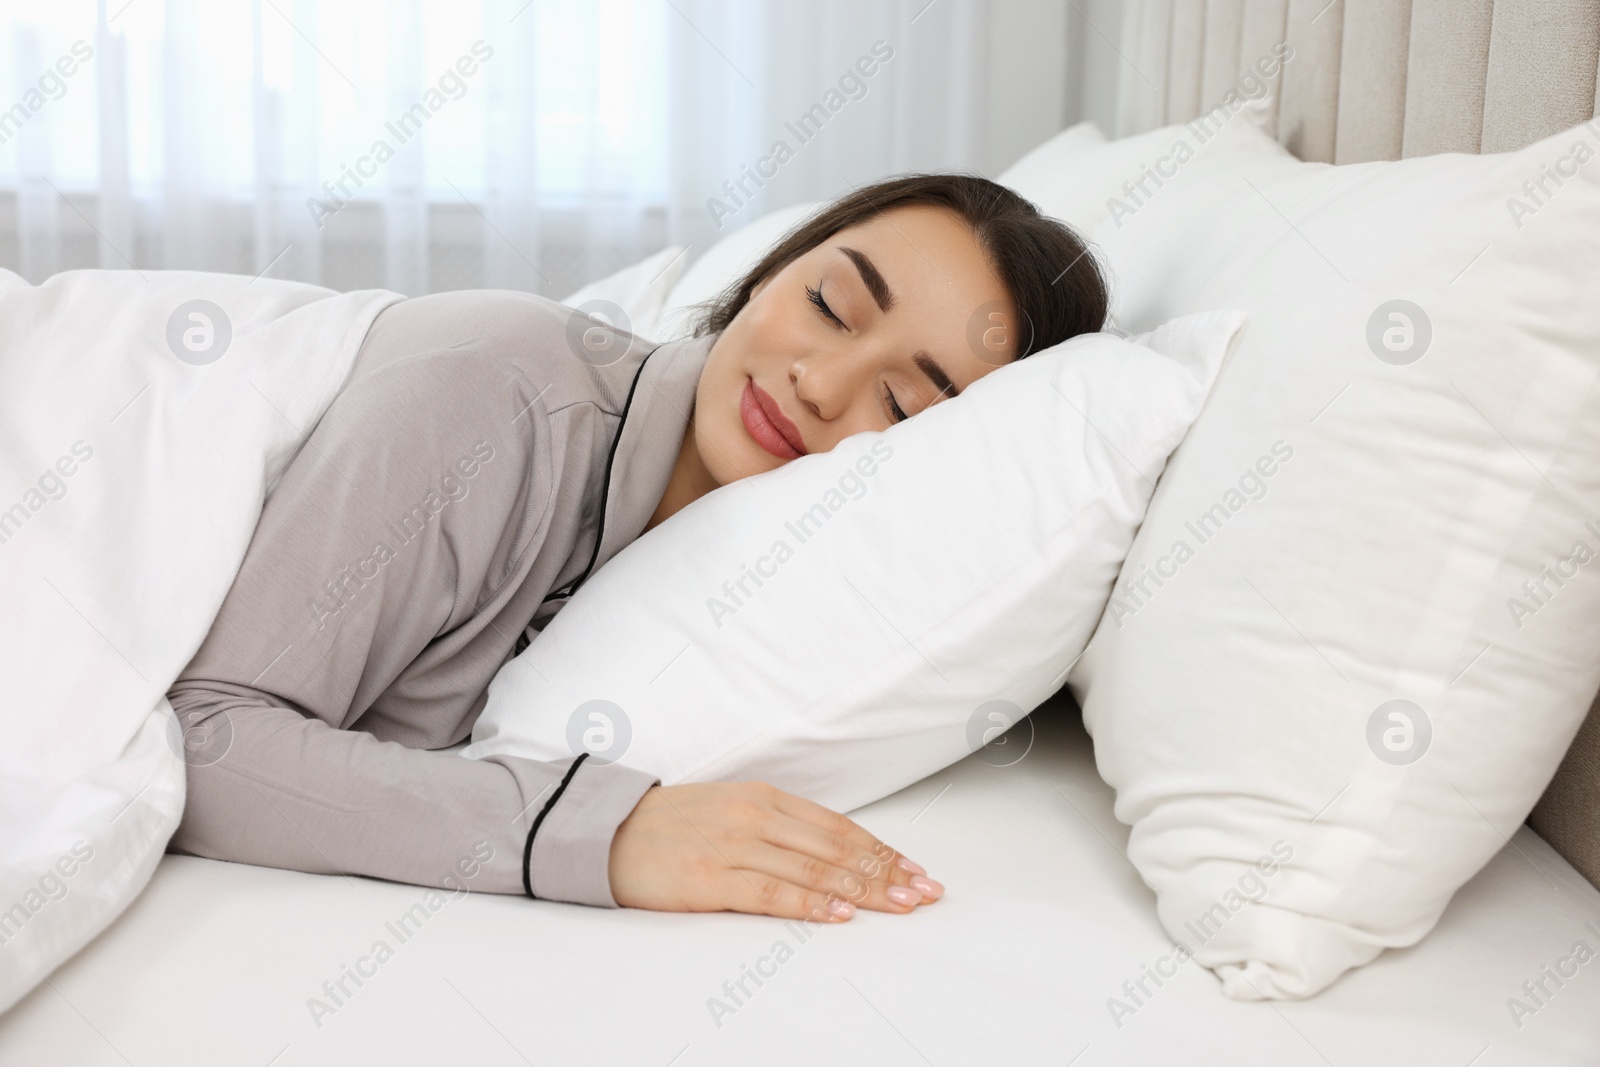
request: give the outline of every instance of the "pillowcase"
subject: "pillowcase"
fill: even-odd
[[[1208,117],[1110,143],[1092,121],[1079,122],[1033,149],[994,179],[1032,201],[1044,213],[1068,223],[1082,235],[1092,233],[1103,220],[1131,212],[1157,189],[1176,182],[1185,163],[1203,151],[1209,157],[1223,157],[1245,172],[1256,154],[1287,156],[1287,152],[1272,139],[1247,135],[1245,128],[1262,129],[1273,117],[1268,101],[1236,97],[1234,105],[1222,105]],[[828,202],[812,201],[775,210],[730,233],[694,262],[672,289],[661,310],[654,338],[673,340],[688,338],[695,305],[716,297],[751,267],[785,234]],[[1124,190],[1130,179],[1143,184]]]
[[[1158,189],[1177,182],[1184,165],[1203,151],[1208,157],[1225,157],[1244,173],[1255,155],[1288,156],[1274,140],[1246,133],[1263,129],[1273,118],[1269,99],[1252,100],[1236,95],[1232,104],[1221,105],[1207,117],[1110,143],[1091,120],[1078,123],[1033,149],[994,179],[1033,202],[1044,214],[1061,219],[1085,236],[1110,217],[1124,217]],[[661,309],[653,337],[671,341],[688,337],[695,305],[713,299],[748,270],[785,234],[828,202],[811,201],[775,210],[730,233],[694,262],[672,288]]]
[[[1080,185],[1084,176],[1078,165],[1091,158],[1105,158],[1106,136],[1093,121],[1085,120],[1057,134],[1029,152],[994,179],[1030,200],[1045,214],[1058,218],[1081,230],[1088,231],[1100,220],[1094,215],[1099,197],[1085,195]]]
[[[662,310],[657,337],[663,341],[684,339],[690,336],[692,316],[696,305],[714,298],[739,278],[776,244],[781,237],[827,202],[811,201],[775,210],[732,232],[714,245],[691,265],[671,291]]]
[[[673,287],[685,272],[688,258],[683,246],[669,246],[620,271],[585,286],[562,300],[563,304],[603,318],[605,322],[641,337],[654,338],[663,307]]]
[[[1196,157],[1182,187],[1163,190],[1130,218],[1104,223],[1096,233],[1117,283],[1113,314],[1128,329],[1218,304],[1243,307],[1251,323],[1210,402],[1158,488],[1094,639],[1068,680],[1094,740],[1099,770],[1117,792],[1116,817],[1133,826],[1127,854],[1157,894],[1161,922],[1239,999],[1308,997],[1388,947],[1413,945],[1433,927],[1454,892],[1506,843],[1547,785],[1600,683],[1600,514],[1600,300],[1600,176],[1594,127],[1577,127],[1511,154],[1434,156],[1339,167],[1295,161],[1261,146],[1248,177]]]
[[[1235,312],[1210,312],[1186,317],[1132,341],[1105,334],[1084,335],[991,372],[950,401],[881,432],[866,432],[708,494],[637,539],[592,576],[522,654],[500,668],[465,754],[560,759],[581,751],[658,774],[665,783],[758,778],[841,811],[881,798],[976,751],[1056,691],[1090,635],[1162,468],[1200,409],[1242,318]]]
[[[1092,234],[1106,221],[1127,219],[1155,198],[1169,196],[1184,185],[1193,161],[1204,158],[1213,166],[1227,165],[1239,174],[1248,174],[1258,157],[1287,158],[1287,150],[1261,132],[1272,117],[1269,99],[1250,100],[1237,96],[1233,105],[1225,104],[1197,119],[1107,143],[1104,134],[1091,122],[1082,122],[1053,137],[1001,173],[995,180],[1033,202],[1045,214],[1062,220],[1082,234]]]

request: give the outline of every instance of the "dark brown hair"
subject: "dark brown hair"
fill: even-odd
[[[757,264],[716,298],[700,306],[693,325],[696,337],[724,331],[749,300],[754,287],[841,230],[866,221],[883,211],[913,205],[932,205],[950,210],[969,224],[1020,314],[1017,358],[1048,348],[1078,334],[1101,330],[1107,317],[1108,295],[1104,276],[1088,246],[1070,227],[1043,214],[1029,201],[1008,188],[980,176],[957,173],[921,173],[898,176],[856,189],[815,213],[785,235]]]

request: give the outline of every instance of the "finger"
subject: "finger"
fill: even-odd
[[[826,864],[845,869],[864,882],[874,907],[899,911],[905,909],[883,907],[891,902],[898,905],[915,905],[922,902],[926,895],[911,887],[912,875],[906,870],[863,848],[854,841],[808,822],[777,813],[774,819],[761,826],[761,838],[771,845],[819,860]],[[849,899],[859,904],[864,903],[858,890]]]
[[[724,872],[720,886],[722,899],[726,900],[728,910],[791,919],[804,919],[819,922],[838,922],[848,920],[855,912],[855,906],[836,895],[807,889],[759,870],[749,869],[731,869]]]
[[[750,843],[741,856],[740,864],[803,888],[839,897],[861,908],[899,914],[908,913],[924,900],[921,894],[906,886],[894,886],[883,880],[869,880],[844,867],[829,863],[815,856],[758,841]]]
[[[900,864],[901,854],[846,816],[804,798],[774,789],[773,806],[783,813],[848,840],[877,861],[861,871],[869,877],[878,877],[877,868],[881,866],[897,873],[892,880],[895,884],[907,884],[909,875],[925,874],[920,865],[907,868]]]

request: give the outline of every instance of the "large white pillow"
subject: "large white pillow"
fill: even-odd
[[[1093,630],[1157,478],[1199,410],[1242,318],[1234,312],[1209,312],[1181,319],[1133,341],[1104,334],[1085,335],[988,374],[952,400],[882,432],[856,433],[834,448],[715,490],[638,539],[593,575],[523,654],[500,669],[465,754],[559,759],[582,751],[658,774],[666,782],[759,778],[842,811],[873,801],[975,752],[1056,691]]]
[[[1095,198],[1073,193],[1080,174],[1079,163],[1097,156],[1103,158],[1107,137],[1093,121],[1084,120],[1064,130],[1029,151],[994,179],[1034,202],[1044,213],[1069,221],[1065,215],[1078,215],[1080,208],[1093,208]]]
[[[715,298],[758,262],[783,235],[825,204],[819,200],[774,210],[731,232],[693,261],[667,297],[660,316],[657,335],[660,340],[676,340],[688,337],[691,331],[691,319],[698,304]]]
[[[599,321],[645,338],[656,338],[663,309],[672,289],[685,272],[688,263],[687,248],[673,245],[656,252],[634,264],[587,285],[566,297],[561,302],[585,313]]]
[[[1454,892],[1509,840],[1551,777],[1600,684],[1600,298],[1600,173],[1594,128],[1577,127],[1510,155],[1438,156],[1338,167],[1275,156],[1264,144],[1248,177],[1197,157],[1185,181],[1097,234],[1116,280],[1115,317],[1131,330],[1218,303],[1244,308],[1250,324],[1204,413],[1161,482],[1095,638],[1068,681],[1084,709],[1102,775],[1117,791],[1116,816],[1133,827],[1127,854],[1157,894],[1162,923],[1240,999],[1307,997],[1388,947],[1414,944],[1432,928]]]
[[[1055,135],[1023,156],[994,179],[1033,202],[1045,214],[1062,220],[1086,236],[1109,217],[1123,217],[1163,187],[1179,184],[1186,163],[1201,154],[1222,158],[1246,174],[1256,155],[1288,156],[1272,139],[1249,135],[1244,129],[1260,130],[1272,117],[1267,100],[1236,96],[1206,119],[1169,126],[1111,143],[1092,121],[1083,121]],[[751,268],[786,233],[827,203],[813,200],[772,211],[731,232],[691,263],[663,302],[654,336],[664,341],[688,337],[695,306],[716,297]]]
[[[1233,104],[1223,104],[1204,117],[1108,143],[1098,127],[1087,120],[1059,133],[1001,173],[995,180],[1033,202],[1044,213],[1069,224],[1081,234],[1090,236],[1107,220],[1121,221],[1131,217],[1148,203],[1182,188],[1195,161],[1205,159],[1211,167],[1226,165],[1238,174],[1248,174],[1259,157],[1287,158],[1287,151],[1260,131],[1271,117],[1269,100],[1235,97]]]

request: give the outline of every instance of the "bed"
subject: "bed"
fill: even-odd
[[[822,931],[746,915],[690,916],[592,909],[474,894],[428,909],[424,889],[369,880],[329,878],[167,855],[128,912],[0,1019],[0,1063],[10,1064],[629,1063],[672,1065],[766,1062],[1145,1064],[1593,1064],[1600,1061],[1600,832],[1596,828],[1600,712],[1592,715],[1532,820],[1453,899],[1438,926],[1416,947],[1386,953],[1308,1001],[1244,1003],[1223,998],[1211,973],[1180,959],[1155,917],[1154,898],[1123,853],[1129,831],[1116,821],[1076,707],[1064,690],[1033,714],[1028,755],[1002,768],[975,756],[853,814],[866,827],[916,857],[949,888],[945,899],[904,918],[865,913]],[[1191,117],[1271,42],[1288,38],[1301,56],[1278,83],[1277,137],[1303,158],[1345,163],[1448,151],[1483,152],[1515,147],[1594,115],[1600,10],[1586,0],[1332,0],[1128,0],[1123,20],[1117,133],[1128,134]]]
[[[922,860],[948,887],[946,899],[904,917],[862,913],[848,924],[809,931],[767,917],[613,912],[480,894],[447,901],[426,919],[390,928],[425,896],[422,889],[361,879],[344,880],[169,855],[124,918],[0,1020],[0,1058],[10,1067],[118,1064],[212,1065],[617,1063],[670,1065],[763,1063],[1000,1064],[1225,1063],[1239,1065],[1593,1064],[1599,1043],[1600,977],[1586,964],[1559,989],[1542,972],[1570,954],[1576,937],[1600,945],[1600,893],[1527,827],[1455,898],[1440,925],[1416,948],[1388,953],[1305,1003],[1240,1003],[1220,997],[1215,978],[1192,962],[1178,964],[1154,914],[1153,897],[1121,853],[1128,830],[1116,822],[1071,698],[1063,692],[1036,712],[1033,745],[1018,763],[998,767],[974,757],[856,813],[863,825]],[[394,956],[360,965],[372,975],[335,1000],[323,987],[349,973],[381,938]],[[1542,979],[1553,995],[1519,1026],[1506,1001]],[[1174,972],[1157,986],[1148,969]]]

